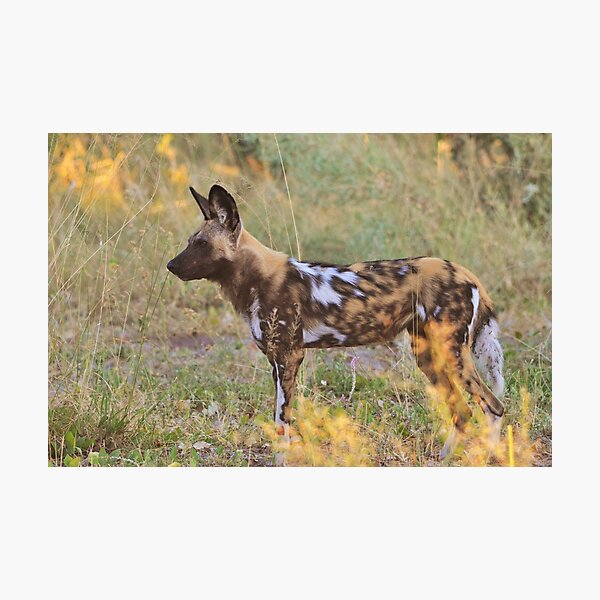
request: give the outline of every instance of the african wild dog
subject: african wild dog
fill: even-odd
[[[442,459],[456,444],[456,430],[463,430],[472,413],[460,391],[456,394],[456,382],[468,392],[496,425],[505,410],[497,397],[503,394],[504,382],[502,374],[503,354],[498,339],[498,329],[491,300],[477,278],[465,268],[440,258],[422,257],[362,262],[344,266],[311,262],[301,262],[264,246],[244,229],[234,200],[228,191],[215,184],[206,198],[189,188],[206,220],[202,228],[189,238],[187,247],[166,265],[170,271],[184,281],[207,278],[220,284],[225,295],[248,321],[255,342],[271,363],[275,390],[275,421],[279,434],[288,437],[296,375],[307,348],[348,347],[390,341],[405,329],[409,334],[418,366],[434,385],[446,391],[455,427],[441,453]],[[449,356],[450,371],[437,368],[433,342],[437,327],[445,328],[444,344]],[[491,389],[482,381],[479,372],[484,376]]]

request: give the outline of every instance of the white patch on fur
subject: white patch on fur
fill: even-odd
[[[468,327],[468,333],[469,337],[471,337],[474,324],[476,319],[479,303],[480,297],[478,289],[476,287],[472,287],[472,297],[473,311],[473,315]]]
[[[333,288],[330,282],[330,279],[325,276],[323,276],[320,284],[314,280],[312,282],[312,288],[311,295],[314,301],[318,302],[326,306],[330,304],[334,304],[338,306],[341,306],[343,299],[341,295]]]
[[[306,344],[318,341],[327,335],[331,335],[341,342],[344,342],[347,336],[343,335],[337,330],[321,323],[303,331],[303,342]]]
[[[502,374],[503,366],[503,351],[498,338],[499,330],[498,325],[495,319],[491,319],[480,330],[475,340],[472,349],[478,371],[484,378],[492,391],[497,398],[502,398],[504,391],[504,379]]]
[[[433,312],[433,317],[436,318],[439,314],[441,310],[442,307],[438,305],[437,304]]]
[[[300,271],[301,275],[306,274],[310,276],[317,276],[318,272],[315,267],[312,267],[306,263],[300,262],[293,258],[290,258],[289,261],[298,271]]]
[[[360,280],[359,276],[352,271],[347,270],[341,271],[334,267],[310,266],[309,264],[300,262],[292,258],[289,261],[300,273],[302,277],[307,276],[311,282],[311,295],[313,300],[325,306],[332,304],[341,306],[344,297],[334,289],[331,282],[334,277],[335,277],[353,286],[355,295],[364,297],[365,294],[357,287]]]
[[[352,271],[338,271],[335,276],[344,281],[350,284],[354,285],[358,285],[359,278],[357,274]]]
[[[426,316],[426,312],[424,307],[422,304],[418,303],[416,309],[417,307],[417,312],[420,319],[425,322],[427,318]]]
[[[286,325],[286,321],[284,320],[279,320],[278,323],[282,325]]]
[[[359,276],[355,272],[351,271],[335,271],[334,276],[354,286],[355,287],[354,292],[355,296],[363,297],[366,295],[358,288],[358,284],[360,280]]]
[[[259,299],[255,299],[252,304],[249,310],[249,316],[248,318],[252,333],[253,337],[257,340],[262,340],[262,331],[261,331],[259,315],[258,315],[260,307],[258,300]]]
[[[403,265],[398,271],[398,274],[401,276],[405,276],[408,272],[409,271],[409,267],[407,265]]]
[[[282,418],[282,413],[283,407],[285,403],[285,395],[281,383],[279,372],[279,367],[275,361],[276,381],[276,389],[277,397],[276,402],[275,421],[276,425],[283,425],[285,430],[286,425]]]

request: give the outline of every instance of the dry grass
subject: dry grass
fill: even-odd
[[[450,464],[548,464],[551,459],[551,249],[550,197],[551,139],[542,135],[505,136],[513,152],[510,157],[501,144],[465,136],[329,135],[70,135],[49,136],[49,464],[154,465],[270,465],[274,449],[264,426],[272,417],[272,389],[266,360],[253,348],[245,325],[209,282],[182,283],[167,275],[165,265],[200,223],[200,216],[186,189],[190,183],[202,191],[219,180],[237,197],[245,226],[264,242],[286,252],[334,262],[428,254],[457,260],[478,274],[498,305],[506,352],[507,410],[500,454],[491,460],[468,439]],[[423,380],[401,339],[396,346],[352,350],[312,352],[305,364],[296,428],[304,440],[291,449],[296,464],[436,464],[444,418],[436,417]],[[345,400],[352,386],[351,358],[359,355],[352,402]],[[472,439],[478,438],[479,424],[474,420]],[[326,432],[340,436],[338,447]],[[512,431],[512,452],[508,445],[508,431]]]

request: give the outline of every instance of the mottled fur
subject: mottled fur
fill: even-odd
[[[207,199],[191,189],[206,219],[204,226],[189,239],[188,247],[168,264],[168,269],[184,280],[204,278],[218,282],[236,310],[247,319],[256,343],[271,362],[275,387],[275,419],[281,434],[288,434],[296,375],[307,348],[346,347],[390,341],[406,329],[410,337],[417,364],[434,385],[445,390],[456,426],[461,430],[472,413],[456,386],[467,391],[489,416],[501,417],[504,410],[496,395],[503,394],[502,351],[497,339],[497,329],[492,302],[476,276],[462,266],[438,258],[422,257],[362,262],[346,265],[298,261],[266,247],[243,229],[234,200],[222,187],[214,185]],[[435,343],[442,344],[447,356],[444,370],[436,366]],[[473,362],[471,348],[483,374],[495,393],[483,382]]]

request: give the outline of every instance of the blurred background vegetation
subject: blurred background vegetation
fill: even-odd
[[[507,426],[526,434],[511,463],[546,465],[551,463],[551,135],[541,134],[229,134],[50,134],[48,140],[49,217],[49,465],[262,465],[271,463],[273,449],[268,427],[273,409],[270,370],[254,346],[245,325],[210,282],[179,282],[164,267],[203,221],[187,189],[191,184],[204,194],[217,181],[235,196],[246,228],[262,242],[287,253],[309,259],[343,263],[421,255],[440,256],[462,264],[478,275],[497,305],[507,360]],[[299,404],[307,397],[318,408],[297,413],[327,416],[357,431],[344,437],[338,462],[326,435],[318,437],[319,452],[297,452],[297,464],[433,465],[440,443],[440,423],[432,417],[425,385],[402,338],[394,346],[311,352],[302,376]],[[452,464],[487,464],[473,444]],[[350,446],[357,447],[357,460],[347,460]]]

